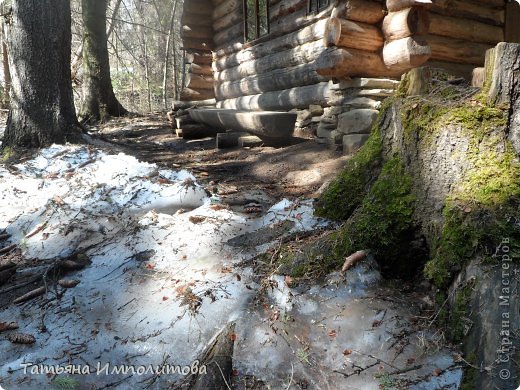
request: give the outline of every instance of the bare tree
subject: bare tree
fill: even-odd
[[[95,121],[104,120],[110,116],[121,116],[127,114],[127,110],[121,105],[114,94],[110,73],[110,68],[107,44],[106,15],[107,5],[107,0],[82,0],[82,15],[84,26],[83,55],[83,99],[80,111],[80,118],[84,121]]]

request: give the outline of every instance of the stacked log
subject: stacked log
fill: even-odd
[[[324,42],[327,47],[335,46],[351,48],[373,52],[378,52],[383,46],[384,41],[383,36],[379,28],[375,26],[366,23],[331,17],[327,22],[324,38]]]
[[[385,44],[382,53],[383,61],[386,67],[403,73],[408,70],[419,66],[426,62],[431,55],[431,49],[425,38],[429,28],[429,22],[428,15],[424,7],[431,5],[431,0],[387,0],[388,14],[384,17],[382,28],[385,40]]]
[[[428,18],[426,12],[422,9],[424,5],[431,4],[431,0],[403,1],[387,1],[387,6],[391,12],[386,13],[382,4],[372,1],[349,0],[338,5],[332,12],[327,22],[324,38],[324,45],[330,48],[322,53],[316,62],[317,73],[321,75],[334,78],[355,77],[398,77],[406,71],[423,63],[429,58],[431,52],[424,38],[428,30]],[[381,29],[381,20],[383,25]]]
[[[182,47],[185,51],[184,72],[184,83],[180,98],[187,101],[203,100],[214,98],[212,70],[211,67],[212,58],[211,51],[214,47],[214,32],[212,20],[214,6],[211,0],[185,0],[183,8],[183,14],[181,20],[181,29]]]
[[[173,131],[178,137],[182,137],[186,139],[194,139],[207,137],[216,135],[216,130],[193,120],[189,114],[188,109],[196,107],[215,107],[215,99],[209,99],[207,100],[199,100],[189,101],[183,100],[174,102],[172,106],[172,111],[168,112],[167,116],[172,126]]]
[[[319,100],[324,100],[323,90],[319,86],[326,78],[316,73],[313,63],[325,49],[322,38],[328,21],[319,17],[307,19],[303,27],[274,37],[266,42],[260,42],[251,47],[240,46],[230,46],[215,53],[213,64],[214,75],[216,82],[215,94],[219,102],[219,107],[256,110],[269,110],[292,109],[294,104],[308,106],[308,99],[320,94]],[[289,96],[290,93],[295,94],[309,94],[306,96]],[[284,19],[290,18],[286,15]],[[312,86],[316,87],[314,92]]]
[[[486,50],[490,49],[497,43],[504,40],[505,9],[503,1],[499,0],[480,1],[466,0],[436,0],[433,5],[429,8],[430,24],[429,34],[426,39],[432,50],[432,55],[427,64],[435,68],[441,68],[446,71],[457,76],[462,76],[470,80],[473,68],[484,66]]]

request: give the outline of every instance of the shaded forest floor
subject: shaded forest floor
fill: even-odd
[[[187,140],[177,137],[165,117],[158,115],[150,115],[143,117],[114,119],[92,130],[97,130],[97,135],[129,154],[143,161],[156,163],[160,166],[176,169],[183,168],[190,170],[201,183],[227,187],[235,186],[243,192],[261,189],[276,200],[285,197],[314,197],[317,191],[340,171],[347,158],[339,152],[331,150],[308,139],[294,138],[291,145],[277,148],[272,147],[236,148],[219,150],[215,148],[215,139],[210,137],[198,140]]]

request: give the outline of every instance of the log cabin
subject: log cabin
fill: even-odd
[[[180,100],[188,101],[214,99],[217,108],[251,112],[279,111],[294,112],[297,127],[314,123],[318,142],[343,146],[345,152],[353,152],[366,140],[382,100],[394,92],[402,75],[409,70],[424,66],[442,70],[453,76],[471,79],[474,68],[483,68],[486,51],[502,41],[520,42],[520,6],[514,1],[496,0],[185,0],[182,18],[182,44],[185,51],[185,81]]]

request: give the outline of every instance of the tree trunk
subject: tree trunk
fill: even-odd
[[[168,74],[170,59],[171,44],[173,39],[173,31],[178,1],[174,0],[170,22],[170,24],[167,38],[164,56],[163,76],[162,89],[162,97],[164,108],[168,108],[167,99],[167,88]]]
[[[42,147],[54,143],[74,142],[80,139],[80,133],[74,107],[70,68],[71,36],[71,23],[70,0],[13,0],[12,5],[12,21],[8,26],[8,38],[10,70],[12,79],[11,96],[11,108],[2,146]]]
[[[3,22],[0,28],[0,32],[2,36],[2,63],[4,78],[2,100],[1,105],[3,109],[8,108],[10,104],[9,100],[9,96],[11,87],[11,77],[9,67],[9,60],[8,47],[6,39],[5,28],[6,28]]]
[[[83,44],[84,48],[84,59],[83,64],[84,70],[83,93],[83,100],[80,115],[83,121],[96,122],[94,121],[104,120],[109,116],[121,116],[127,113],[126,109],[119,103],[114,93],[110,76],[110,69],[107,45],[106,16],[107,0],[82,0],[82,14],[85,31]]]

